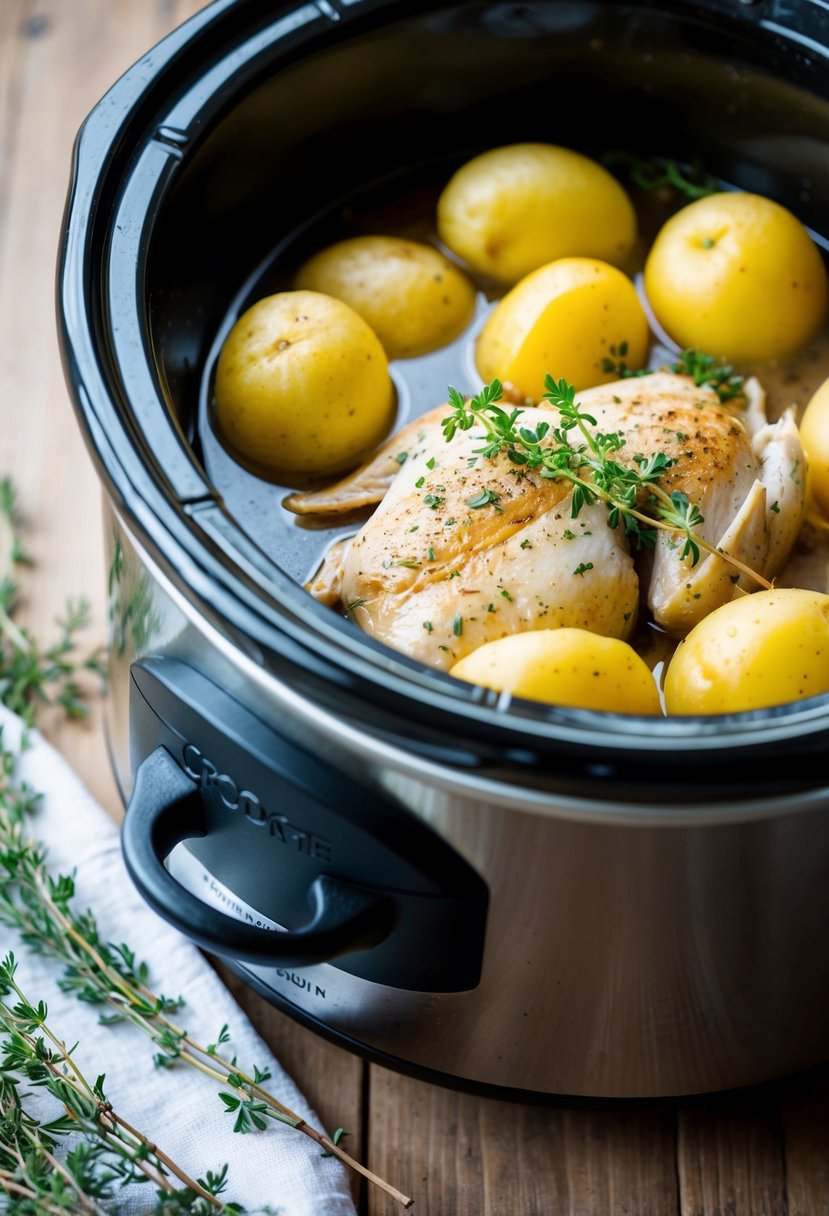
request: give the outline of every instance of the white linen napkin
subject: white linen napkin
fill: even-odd
[[[264,1133],[232,1134],[233,1116],[224,1112],[214,1081],[188,1067],[156,1068],[152,1062],[155,1045],[130,1025],[100,1026],[100,1011],[59,990],[60,963],[30,953],[13,931],[0,926],[0,954],[13,950],[19,962],[18,981],[30,1000],[47,1000],[50,1025],[69,1043],[78,1042],[75,1058],[90,1080],[105,1072],[105,1090],[115,1110],[152,1139],[194,1179],[229,1162],[228,1185],[222,1198],[239,1203],[252,1212],[269,1205],[283,1216],[355,1216],[346,1168],[334,1158],[324,1158],[318,1145],[292,1128],[272,1121]],[[251,1072],[254,1064],[271,1071],[267,1089],[316,1128],[321,1125],[300,1092],[247,1021],[245,1015],[196,948],[152,912],[137,895],[122,862],[117,829],[63,758],[34,730],[17,773],[44,796],[31,820],[31,835],[48,846],[48,865],[52,874],[76,872],[76,909],[94,911],[103,940],[128,944],[149,965],[151,988],[167,996],[183,996],[186,1004],[174,1019],[202,1043],[214,1042],[224,1022],[232,1036],[224,1051]],[[109,1210],[125,1216],[138,1216],[153,1209],[150,1188],[145,1184],[123,1188]],[[21,720],[0,705],[3,746],[15,750],[21,737]]]

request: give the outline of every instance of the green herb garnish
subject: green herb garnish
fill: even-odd
[[[480,493],[473,497],[466,500],[467,505],[474,509],[478,509],[490,504],[497,506],[500,500],[500,494],[490,489],[484,488]]]
[[[715,356],[691,349],[681,351],[677,361],[670,365],[672,372],[692,377],[696,385],[710,387],[715,391],[721,402],[727,402],[744,396],[744,377],[736,373],[731,365],[719,363]]]
[[[680,165],[675,159],[642,158],[623,151],[617,151],[606,154],[602,159],[605,165],[612,168],[617,167],[627,170],[630,180],[642,189],[649,192],[666,187],[671,187],[690,200],[695,200],[719,192],[722,188],[719,182],[697,162],[687,167]]]
[[[211,1213],[241,1216],[241,1206],[218,1198],[227,1185],[227,1165],[196,1180],[114,1109],[104,1090],[104,1075],[88,1080],[48,1017],[46,1002],[30,1000],[16,980],[17,961],[10,953],[0,963],[0,1046],[3,1056],[0,1084],[0,1192],[6,1196],[2,1211],[38,1216],[74,1212],[81,1216],[95,1216],[102,1211],[100,1201],[116,1201],[122,1186],[149,1181],[157,1191],[155,1211],[177,1216],[206,1216]],[[46,1090],[64,1111],[44,1124],[26,1109],[30,1095],[22,1086]],[[53,1151],[58,1140],[78,1135],[82,1136],[60,1162]]]
[[[610,354],[613,358],[605,356],[602,360],[601,366],[603,373],[614,374],[620,379],[629,378],[638,378],[652,374],[652,368],[631,369],[627,366],[625,359],[629,350],[629,345],[627,341],[623,341],[617,345],[610,345]]]
[[[600,501],[606,505],[608,526],[615,528],[620,522],[635,548],[653,548],[658,530],[671,532],[682,542],[681,557],[696,565],[701,549],[723,558],[767,589],[771,584],[739,560],[705,541],[695,529],[705,521],[700,511],[682,491],[666,492],[658,481],[677,461],[663,452],[632,455],[630,464],[623,464],[616,458],[627,442],[617,431],[606,434],[596,430],[597,420],[581,409],[575,398],[576,389],[562,379],[557,381],[547,374],[543,398],[558,412],[558,426],[542,420],[534,429],[518,424],[524,411],[517,408],[506,410],[497,404],[504,390],[496,379],[469,401],[450,386],[449,399],[453,412],[441,421],[446,440],[451,440],[458,431],[467,431],[477,424],[483,428],[482,445],[474,453],[490,460],[502,453],[512,462],[551,480],[566,479],[572,483],[571,518],[577,518],[583,508]]]
[[[19,529],[16,492],[10,478],[0,479],[0,699],[31,726],[39,705],[57,704],[72,718],[82,718],[88,715],[87,695],[80,678],[85,672],[105,677],[105,656],[101,647],[82,657],[77,656],[77,636],[89,623],[89,605],[84,599],[67,601],[64,617],[57,622],[58,636],[50,645],[44,646],[26,629],[19,626],[13,618],[19,598],[16,569],[26,561]],[[123,565],[123,552],[116,548],[116,560]]]

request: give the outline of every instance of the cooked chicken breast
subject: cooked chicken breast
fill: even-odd
[[[769,513],[762,463],[748,432],[735,411],[722,405],[713,390],[695,385],[691,378],[660,372],[646,377],[628,379],[607,388],[595,388],[579,396],[582,405],[595,419],[598,432],[618,431],[627,443],[618,459],[629,462],[636,453],[647,454],[662,451],[675,462],[658,483],[667,494],[680,490],[699,508],[704,520],[694,531],[712,546],[720,548],[757,573],[766,575],[770,537]],[[684,634],[717,606],[731,600],[741,582],[745,590],[757,590],[757,582],[746,582],[734,564],[704,551],[694,567],[682,555],[683,543],[673,534],[661,531],[652,554],[641,558],[640,567],[648,605],[656,622],[674,634]]]
[[[607,511],[600,503],[583,509],[576,520],[571,518],[572,484],[523,473],[505,458],[468,465],[481,441],[477,430],[461,433],[447,445],[440,424],[448,411],[444,404],[409,427],[363,471],[332,488],[329,499],[332,509],[347,511],[366,502],[365,495],[378,493],[385,477],[392,479],[379,507],[345,552],[331,557],[342,568],[341,597],[362,629],[392,647],[433,666],[445,668],[485,642],[517,632],[574,625],[608,636],[626,638],[634,626],[639,601],[638,580],[623,532],[607,528]],[[310,588],[330,600],[330,570],[327,564]],[[530,426],[543,418],[555,424],[556,414],[528,407],[522,419]],[[312,496],[294,496],[291,505],[307,509]],[[481,506],[471,506],[486,490],[492,498]],[[316,511],[323,504],[325,492],[312,497]],[[404,450],[408,455],[402,465],[394,458]]]
[[[516,632],[560,626],[579,627],[623,639],[633,631],[642,586],[655,621],[680,634],[750,584],[734,564],[704,550],[696,566],[681,557],[682,543],[674,533],[660,532],[652,553],[632,555],[623,527],[609,528],[606,507],[598,502],[572,518],[572,485],[569,481],[544,479],[500,455],[494,459],[474,458],[482,438],[477,426],[446,443],[440,425],[450,408],[443,404],[396,435],[364,467],[325,491],[290,496],[285,505],[301,514],[334,515],[378,503],[377,510],[352,541],[334,551],[309,589],[328,603],[338,594],[360,627],[388,645],[435,667],[446,668],[481,644]],[[734,411],[721,405],[715,393],[686,377],[661,373],[590,389],[577,398],[602,433],[619,432],[626,443],[616,457],[622,464],[662,450],[675,461],[659,481],[666,494],[681,489],[704,515],[697,533],[760,575],[780,569],[804,515],[803,478],[790,475],[796,461],[802,474],[803,454],[790,415],[768,427],[755,388],[751,412],[753,438]],[[521,421],[532,428],[543,419],[556,426],[561,419],[553,408],[525,408]]]

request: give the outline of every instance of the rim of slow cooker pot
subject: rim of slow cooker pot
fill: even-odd
[[[233,521],[202,471],[165,403],[147,354],[141,288],[149,231],[191,135],[208,129],[208,112],[226,104],[231,80],[238,89],[273,62],[273,49],[281,38],[291,51],[323,33],[340,37],[346,24],[360,29],[410,8],[404,0],[357,0],[281,6],[277,18],[263,0],[217,0],[156,46],[122,77],[92,112],[78,135],[57,280],[60,336],[67,377],[92,454],[111,498],[142,544],[189,601],[241,651],[267,663],[305,697],[345,714],[354,724],[462,773],[476,770],[534,783],[551,772],[563,789],[594,794],[598,788],[620,800],[672,796],[684,801],[722,793],[743,797],[812,788],[826,781],[822,772],[829,727],[829,694],[761,711],[704,718],[647,718],[539,705],[463,683],[386,648],[322,605],[277,567]],[[800,14],[796,31],[783,26],[777,0],[746,7],[741,0],[672,0],[659,11],[706,13],[721,20],[739,21],[827,60],[829,49],[820,39],[825,10],[818,0],[806,0],[815,21]],[[428,0],[416,12],[469,5],[478,0]],[[118,224],[126,207],[142,204],[142,224]],[[116,332],[106,323],[110,310],[120,319]]]

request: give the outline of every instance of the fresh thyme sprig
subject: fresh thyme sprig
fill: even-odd
[[[610,355],[602,358],[601,369],[603,373],[614,374],[621,378],[637,378],[652,374],[652,369],[646,367],[635,369],[630,369],[625,361],[629,351],[629,345],[627,341],[623,341],[610,346]]]
[[[722,189],[721,184],[697,162],[684,169],[675,159],[645,158],[622,151],[606,153],[602,162],[609,168],[618,167],[627,170],[630,180],[642,189],[649,192],[668,187],[674,189],[689,200],[696,200],[718,192]]]
[[[3,746],[0,733],[0,923],[17,929],[30,949],[58,959],[65,965],[60,985],[83,1002],[102,1006],[101,1024],[129,1022],[148,1037],[157,1049],[153,1060],[160,1068],[184,1065],[208,1075],[214,1083],[234,1091],[221,1098],[226,1109],[235,1114],[234,1131],[260,1130],[267,1119],[285,1123],[315,1141],[326,1155],[334,1156],[407,1208],[414,1201],[362,1165],[341,1147],[342,1131],[329,1138],[263,1088],[270,1074],[254,1065],[247,1071],[218,1051],[230,1038],[224,1026],[215,1043],[203,1046],[171,1017],[183,1006],[182,998],[155,994],[149,987],[149,970],[125,944],[115,945],[102,938],[92,911],[76,912],[73,907],[75,884],[72,875],[52,875],[47,868],[45,847],[27,833],[27,817],[35,810],[39,795],[16,778],[17,755]],[[101,671],[99,651],[73,666],[70,655],[74,631],[81,625],[77,612],[72,614],[55,647],[45,650],[11,619],[16,602],[14,567],[22,558],[14,491],[9,479],[0,480],[0,701],[18,712],[30,726],[40,705],[56,700],[72,717],[85,714],[82,690],[73,684],[70,696],[61,680],[83,668]],[[23,665],[14,678],[5,679],[12,663]],[[168,1196],[163,1216],[176,1216]],[[51,695],[51,681],[58,679],[58,696]]]
[[[709,387],[715,391],[721,402],[725,403],[744,397],[745,393],[743,376],[735,372],[731,365],[719,362],[715,356],[689,348],[682,351],[676,361],[670,365],[672,371],[692,377],[696,385]]]
[[[679,358],[666,366],[670,371],[691,377],[697,386],[709,387],[715,392],[722,403],[739,400],[745,397],[744,376],[735,372],[731,365],[720,362],[715,356],[689,348],[680,352]],[[610,347],[610,354],[602,359],[601,368],[604,373],[616,375],[619,379],[638,378],[654,374],[654,368],[630,369],[624,360],[628,352],[628,342],[624,342]]]
[[[10,1073],[0,1070],[0,1189],[6,1196],[2,1211],[23,1216],[48,1216],[58,1212],[62,1216],[73,1209],[81,1216],[104,1216],[95,1200],[109,1194],[111,1183],[108,1167],[103,1164],[104,1176],[99,1173],[99,1158],[106,1151],[101,1144],[83,1142],[70,1152],[64,1165],[54,1154],[59,1138],[77,1129],[67,1114],[43,1124],[24,1109],[19,1080]]]
[[[33,1212],[101,1212],[97,1201],[112,1198],[117,1188],[148,1179],[157,1187],[157,1212],[206,1216],[209,1212],[238,1216],[244,1209],[219,1197],[226,1186],[227,1166],[198,1180],[190,1177],[172,1158],[114,1110],[105,1093],[103,1074],[90,1084],[63,1040],[49,1024],[46,1003],[30,1001],[16,980],[17,962],[11,953],[0,964],[0,1031],[2,1035],[0,1151],[0,1187],[17,1208]],[[62,1104],[66,1115],[43,1126],[26,1112],[19,1081],[45,1089]],[[60,1163],[53,1152],[58,1136],[80,1133],[86,1138]]]
[[[64,617],[58,621],[58,636],[54,642],[44,647],[12,619],[18,598],[15,568],[25,560],[19,529],[19,519],[15,490],[10,478],[0,479],[0,700],[32,725],[38,705],[57,704],[71,717],[83,718],[88,712],[84,690],[78,678],[81,672],[91,672],[103,677],[102,651],[99,647],[83,657],[76,657],[76,636],[89,623],[89,607],[85,600],[67,601]]]
[[[182,1000],[155,993],[148,986],[148,969],[125,944],[108,943],[101,935],[92,911],[77,913],[73,907],[75,885],[72,875],[52,875],[47,868],[45,848],[27,834],[27,816],[36,808],[37,794],[15,777],[15,754],[0,748],[0,922],[17,930],[25,944],[35,951],[58,959],[65,965],[59,985],[85,1003],[102,1006],[102,1024],[127,1021],[149,1038],[156,1048],[154,1062],[161,1067],[185,1065],[206,1075],[221,1088],[219,1096],[227,1111],[235,1115],[234,1132],[262,1131],[269,1119],[289,1125],[315,1141],[323,1151],[337,1158],[408,1208],[412,1200],[351,1157],[336,1140],[313,1127],[264,1088],[270,1074],[255,1065],[247,1071],[219,1050],[229,1041],[229,1030],[223,1026],[214,1043],[202,1045],[171,1017],[182,1007]]]
[[[547,375],[543,397],[559,414],[558,426],[543,420],[533,428],[519,425],[523,409],[504,410],[498,403],[504,390],[497,378],[469,400],[451,386],[448,399],[454,411],[441,421],[445,439],[450,442],[457,431],[468,431],[477,423],[483,427],[482,446],[472,450],[475,458],[492,459],[502,453],[516,466],[536,471],[542,478],[568,480],[572,485],[571,517],[577,518],[583,508],[601,500],[607,506],[609,527],[622,526],[636,548],[654,548],[657,530],[672,532],[682,540],[681,558],[697,564],[702,549],[727,561],[766,589],[771,584],[735,557],[709,543],[696,529],[705,521],[698,507],[679,489],[668,494],[658,480],[676,461],[665,453],[633,454],[629,464],[615,459],[626,443],[617,432],[605,434],[596,430],[596,419],[582,410],[576,399],[575,386]]]

